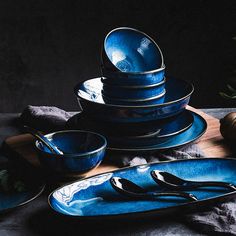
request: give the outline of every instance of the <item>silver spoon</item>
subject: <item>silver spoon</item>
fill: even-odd
[[[152,199],[157,197],[168,196],[173,196],[180,197],[193,201],[197,201],[197,198],[192,194],[187,193],[183,192],[149,192],[143,188],[128,180],[124,178],[116,177],[112,177],[110,180],[110,182],[113,188],[119,193],[129,197],[135,198],[148,199]]]
[[[24,125],[25,130],[29,133],[31,134],[39,140],[48,147],[51,152],[57,154],[63,155],[64,153],[56,146],[43,135],[39,132],[31,127],[25,126]]]
[[[180,178],[174,175],[167,172],[157,170],[153,170],[151,173],[151,175],[155,182],[159,184],[160,186],[175,190],[187,190],[202,187],[211,187],[209,186],[216,187],[222,187],[227,188],[234,191],[236,190],[236,186],[233,185],[233,184],[225,182],[211,181],[190,181],[183,179]]]

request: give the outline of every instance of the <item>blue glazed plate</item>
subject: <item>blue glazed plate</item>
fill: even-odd
[[[24,168],[20,165],[16,163],[17,166],[10,165],[8,164],[2,164],[4,163],[0,164],[0,171],[4,170],[8,170],[9,173],[17,173],[17,175],[22,176],[27,180],[22,182],[27,185],[26,186],[26,190],[21,192],[13,191],[3,191],[1,185],[0,196],[0,212],[1,214],[7,211],[9,211],[21,206],[22,206],[30,202],[40,195],[43,191],[45,187],[45,184],[41,178],[39,180],[39,175],[38,175],[32,170],[28,170]]]
[[[205,132],[207,128],[207,124],[205,120],[201,116],[194,112],[192,112],[193,118],[193,123],[191,127],[181,133],[176,134],[169,137],[160,138],[156,137],[156,144],[148,146],[142,145],[127,145],[124,140],[121,144],[120,142],[117,146],[115,143],[109,145],[108,149],[112,150],[121,151],[149,151],[162,150],[167,149],[174,148],[188,144],[196,140],[202,136]],[[122,137],[121,140],[122,141]]]
[[[157,121],[142,123],[144,124],[126,124],[128,123],[118,124],[114,125],[113,123],[105,122],[100,122],[96,120],[92,120],[87,117],[83,112],[74,116],[67,124],[68,129],[74,129],[87,130],[102,134],[108,139],[108,144],[111,138],[119,138],[123,140],[127,141],[127,139],[142,139],[154,137],[156,141],[157,136],[159,138],[175,135],[184,131],[188,129],[192,125],[193,121],[193,116],[191,111],[186,110],[176,116],[170,118]]]
[[[225,181],[236,185],[236,160],[228,158],[204,158],[200,159],[196,159],[169,161],[149,164],[126,168],[115,171],[102,174],[81,180],[57,189],[50,194],[48,199],[50,207],[56,212],[64,215],[76,217],[80,219],[108,218],[112,219],[117,218],[134,217],[159,216],[166,214],[180,213],[184,210],[197,209],[201,206],[208,206],[220,200],[224,200],[235,195],[236,191],[230,192],[229,191],[218,187],[204,188],[192,191],[188,191],[197,197],[198,201],[192,203],[182,199],[162,197],[162,199],[148,200],[133,200],[122,196],[114,190],[110,184],[110,178],[116,176],[126,178],[151,191],[161,191],[160,187],[155,183],[150,174],[151,170],[159,170],[166,171],[185,179],[199,181]]]
[[[79,84],[75,87],[74,91],[77,97],[80,107],[82,106],[83,111],[87,114],[98,119],[103,121],[116,122],[121,122],[125,123],[136,122],[152,121],[169,117],[176,115],[183,111],[189,102],[190,97],[194,90],[193,85],[185,81],[172,78],[171,79],[167,78],[165,85],[166,91],[165,95],[161,99],[152,100],[143,102],[127,103],[118,102],[116,103],[104,101],[102,94],[103,84],[100,78],[96,78],[87,80]]]

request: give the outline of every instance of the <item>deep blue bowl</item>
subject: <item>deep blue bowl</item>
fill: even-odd
[[[102,63],[106,69],[110,70],[126,72],[142,72],[155,70],[163,66],[164,62],[162,53],[159,47],[153,39],[146,34],[138,30],[131,28],[125,27],[121,27],[113,30],[106,35],[104,42],[101,59],[102,59]]]
[[[160,103],[158,100],[156,104],[152,99],[150,104],[146,102],[144,104],[141,102],[134,105],[126,105],[119,103],[110,103],[104,100],[101,92],[103,84],[101,81],[101,78],[96,78],[85,81],[79,84],[75,87],[74,91],[77,97],[80,107],[82,107],[83,111],[90,116],[103,121],[116,122],[141,122],[152,121],[169,117],[176,115],[183,111],[189,102],[190,97],[194,90],[193,85],[183,80],[179,80],[174,78],[169,79],[167,78],[165,85],[166,92],[163,103]]]
[[[61,150],[65,153],[62,155],[52,153],[42,142],[36,141],[35,145],[37,150],[39,154],[39,158],[41,162],[45,168],[56,172],[63,173],[84,173],[94,168],[100,164],[105,154],[105,150],[107,145],[107,141],[102,135],[92,132],[86,131],[69,130],[65,131],[60,131],[53,133],[48,134],[44,135]]]
[[[104,68],[104,66],[101,66],[101,71],[103,78],[103,82],[104,84],[122,86],[150,86],[155,85],[159,83],[164,79],[165,71],[165,67],[163,64],[163,66],[157,69],[151,71],[143,72],[126,72],[112,71]]]
[[[106,97],[107,98],[113,99],[117,99],[121,101],[145,101],[159,98],[165,94],[165,79],[159,83],[153,86],[139,87],[134,87],[136,86],[131,87],[121,86],[115,86],[111,85],[103,84],[102,95]]]

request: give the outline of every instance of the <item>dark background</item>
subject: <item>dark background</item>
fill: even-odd
[[[27,104],[36,105],[54,105],[67,110],[78,110],[73,88],[79,81],[100,76],[100,48],[106,34],[114,28],[122,26],[134,27],[147,33],[157,41],[163,52],[166,66],[166,74],[194,82],[195,90],[191,100],[191,105],[198,107],[233,107],[236,103],[221,98],[218,93],[225,88],[227,80],[233,76],[233,72],[236,68],[236,41],[232,39],[236,34],[236,1],[206,1],[200,0],[196,1],[150,0],[141,1],[135,0],[101,0],[97,1],[93,0],[61,1],[0,0],[0,112],[20,112]]]

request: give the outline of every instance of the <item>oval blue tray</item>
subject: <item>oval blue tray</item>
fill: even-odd
[[[129,104],[125,103],[116,103],[108,102],[104,101],[102,94],[103,85],[100,78],[96,78],[94,79],[90,79],[78,84],[74,90],[78,100],[80,106],[81,105],[84,112],[91,116],[104,121],[115,122],[138,122],[151,121],[164,118],[173,116],[183,111],[189,102],[192,93],[194,89],[192,84],[185,81],[172,78],[167,78],[165,86],[166,92],[163,97],[163,101],[160,101],[160,99],[134,103]]]
[[[191,202],[178,198],[171,198],[163,197],[162,199],[148,200],[134,200],[122,196],[114,190],[110,184],[110,178],[116,176],[126,178],[147,189],[153,191],[161,191],[160,187],[155,183],[150,174],[151,170],[160,170],[169,172],[183,178],[190,180],[203,181],[208,180],[229,182],[236,185],[236,160],[228,158],[203,158],[201,159],[195,159],[171,161],[149,164],[126,168],[115,171],[102,174],[81,180],[57,189],[50,194],[48,200],[51,207],[55,212],[72,217],[80,219],[109,218],[109,219],[131,217],[161,216],[166,214],[181,213],[184,209],[189,210],[197,209],[201,206],[207,206],[234,196],[236,191],[230,192],[228,190],[217,187],[205,188],[192,191],[187,191],[193,194],[199,199],[195,202]]]

